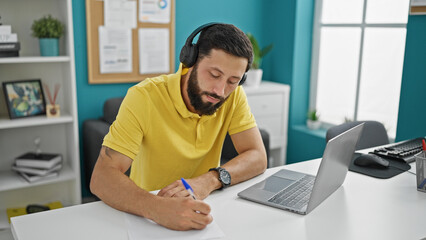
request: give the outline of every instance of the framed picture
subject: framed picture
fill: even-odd
[[[33,79],[31,80],[21,80],[17,81],[3,82],[3,89],[8,110],[10,119],[20,118],[41,115],[46,115],[46,105],[43,91],[40,79]]]

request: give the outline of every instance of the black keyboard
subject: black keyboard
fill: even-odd
[[[375,149],[373,153],[380,156],[390,158],[401,160],[405,161],[405,162],[409,163],[414,161],[414,155],[421,151],[422,151],[422,140],[425,138],[417,138],[409,140],[400,143],[396,143],[396,144],[381,148]]]

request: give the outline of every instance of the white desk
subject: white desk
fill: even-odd
[[[308,215],[304,216],[247,201],[237,197],[238,192],[270,175],[279,169],[284,168],[314,174],[319,166],[319,159],[306,162],[269,169],[264,174],[246,182],[212,194],[206,200],[211,206],[215,220],[225,234],[227,239],[347,239],[420,239],[426,236],[426,194],[416,191],[415,175],[406,172],[390,179],[384,180],[377,179],[355,173],[349,172],[344,184],[332,195]],[[101,202],[96,202],[30,215],[12,218],[12,228],[17,240],[84,239],[120,240],[128,238],[123,213],[109,207]]]

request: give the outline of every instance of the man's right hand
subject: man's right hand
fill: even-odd
[[[156,204],[152,205],[155,206],[146,217],[157,223],[170,229],[184,231],[182,230],[200,229],[204,229],[207,225],[211,223],[213,219],[210,213],[211,209],[209,205],[204,202],[200,200],[195,200],[189,197],[181,198],[172,198],[160,197],[155,197]]]
[[[171,229],[178,230],[203,229],[212,221],[212,217],[210,214],[210,206],[204,202],[187,197],[171,198],[154,195],[140,188],[128,177],[124,173],[131,165],[132,159],[118,152],[106,147],[102,147],[101,152],[92,175],[90,188],[92,192],[110,206],[116,209],[148,218],[161,225]]]

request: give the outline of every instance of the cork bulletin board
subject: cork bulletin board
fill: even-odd
[[[411,0],[410,3],[410,15],[426,15],[426,0]]]
[[[119,83],[139,82],[147,78],[157,76],[161,74],[168,74],[174,72],[175,46],[175,0],[170,0],[170,23],[158,23],[140,22],[138,17],[136,29],[132,29],[132,71],[128,73],[100,73],[99,42],[99,26],[104,25],[104,0],[86,0],[86,19],[88,70],[88,80],[90,84]],[[139,54],[138,30],[142,28],[160,28],[169,30],[169,72],[162,72],[146,74],[140,74],[139,67],[140,63]],[[139,1],[135,0],[138,6]]]

